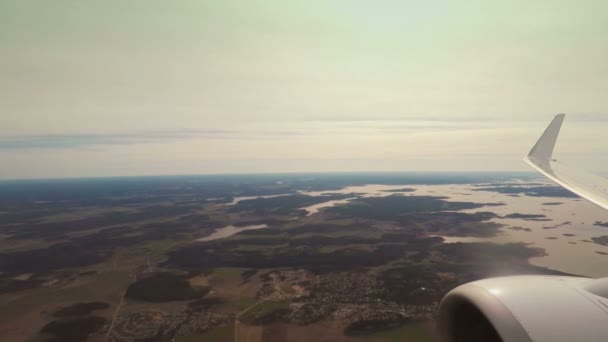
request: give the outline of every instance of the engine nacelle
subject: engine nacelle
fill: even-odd
[[[442,342],[571,342],[593,342],[608,341],[608,299],[601,296],[608,293],[608,279],[593,280],[588,278],[559,276],[512,276],[508,277],[486,279],[462,285],[448,293],[441,302],[439,312],[438,333]]]

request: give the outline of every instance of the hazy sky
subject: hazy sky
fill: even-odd
[[[452,170],[529,170],[521,159],[556,113],[568,113],[558,148],[561,156],[596,171],[608,171],[608,144],[604,138],[608,128],[608,1],[468,1],[248,0],[132,1],[0,0],[0,178],[307,171]]]

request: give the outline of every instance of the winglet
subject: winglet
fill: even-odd
[[[531,150],[528,155],[525,159],[530,160],[536,164],[543,164],[547,165],[551,160],[554,147],[562,124],[565,116],[565,114],[558,114],[546,129],[542,135],[534,146]]]
[[[582,170],[565,165],[552,158],[553,151],[565,114],[560,114],[556,116],[524,160],[539,172],[566,189],[574,193],[608,211],[608,181],[604,178]]]

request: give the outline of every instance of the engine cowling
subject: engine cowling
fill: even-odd
[[[440,305],[438,324],[438,331],[441,342],[566,342],[593,342],[608,341],[608,299],[602,296],[608,294],[608,279],[593,280],[588,278],[559,276],[513,276],[487,279],[462,285],[451,291],[445,296]]]

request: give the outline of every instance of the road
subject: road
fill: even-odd
[[[267,300],[265,299],[263,299],[248,307],[243,310],[236,315],[235,322],[235,330],[234,334],[235,338],[235,342],[238,342],[239,332],[239,321],[241,316],[251,309],[263,302]]]
[[[105,337],[105,341],[107,342],[108,341],[114,325],[117,318],[120,312],[122,305],[123,305],[127,290],[125,288],[125,290],[122,296],[114,314],[111,324]],[[137,273],[133,271],[134,282],[138,281],[137,280]]]

